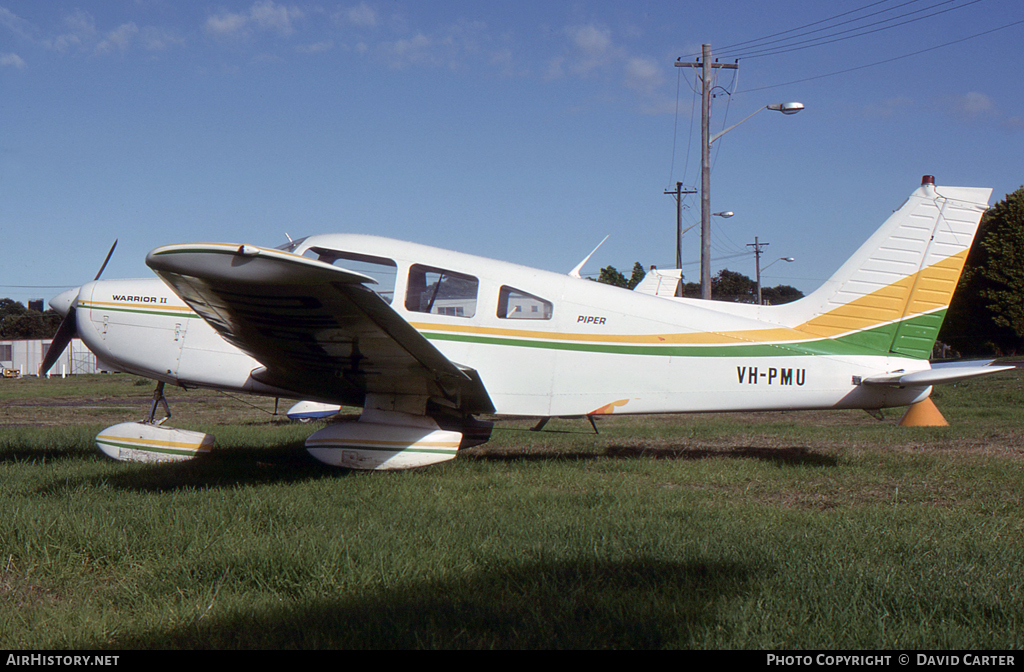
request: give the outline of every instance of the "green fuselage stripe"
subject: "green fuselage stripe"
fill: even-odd
[[[678,357],[786,357],[820,355],[877,355],[896,354],[915,359],[928,359],[930,347],[926,341],[933,343],[946,311],[941,310],[935,312],[833,338],[810,339],[806,341],[701,345],[656,345],[577,342],[549,339],[535,339],[423,330],[422,335],[430,340],[594,353]],[[201,317],[192,311],[163,311],[159,309],[115,307],[84,302],[81,307],[102,312],[113,312],[152,315],[184,319],[193,319]],[[889,350],[898,328],[906,331],[908,327],[922,333],[921,345],[918,349],[900,348],[893,354]]]
[[[797,342],[751,343],[738,343],[734,345],[646,345],[542,340],[447,332],[421,331],[426,338],[436,341],[447,341],[555,350],[612,354],[674,357],[785,357],[823,355],[887,355],[894,334],[898,326],[910,324],[922,317],[918,316],[900,323],[894,323],[845,335],[837,338],[826,338]],[[928,359],[926,355],[912,358]],[[911,356],[906,353],[898,353],[902,356]]]
[[[152,315],[185,319],[190,319],[199,318],[200,316],[190,310],[178,309],[180,310],[163,310],[151,308],[134,308],[104,305],[95,305],[84,301],[78,308],[101,312],[125,313],[136,314]]]

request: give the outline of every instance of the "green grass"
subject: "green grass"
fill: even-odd
[[[0,381],[0,647],[24,649],[85,648],[516,648],[1003,649],[1024,646],[1024,419],[1020,412],[1022,375],[1012,373],[937,390],[936,400],[951,428],[897,428],[898,412],[882,422],[858,412],[600,418],[596,436],[585,420],[555,420],[541,434],[527,431],[532,421],[500,421],[491,442],[434,467],[400,473],[362,473],[328,469],[306,456],[301,443],[314,426],[289,423],[270,415],[274,400],[231,400],[205,391],[169,391],[175,425],[217,434],[216,456],[176,466],[112,463],[96,451],[91,438],[104,426],[143,416],[151,389],[126,376],[97,376],[65,381]]]

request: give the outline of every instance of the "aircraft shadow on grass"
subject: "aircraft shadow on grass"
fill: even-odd
[[[588,560],[499,565],[445,580],[401,582],[397,585],[350,591],[335,597],[297,600],[291,605],[250,603],[213,609],[170,630],[157,629],[135,634],[123,634],[108,642],[82,641],[76,648],[90,649],[189,648],[244,648],[449,649],[466,648],[513,649],[676,648],[701,644],[703,636],[721,626],[716,615],[721,603],[747,591],[756,573],[751,567],[722,561],[675,562],[644,558],[622,561]],[[213,571],[210,582],[218,580]]]
[[[90,484],[134,492],[162,492],[188,488],[220,488],[244,485],[283,484],[350,476],[354,472],[343,469],[327,471],[303,449],[302,443],[293,442],[270,448],[226,448],[186,463],[157,463],[137,466],[133,469],[86,476],[78,480],[62,478],[39,489],[39,495],[65,490],[70,485]],[[684,444],[649,446],[641,444],[613,445],[595,451],[523,448],[493,449],[484,452],[466,451],[465,460],[500,463],[527,462],[591,462],[605,460],[671,460],[694,461],[710,459],[759,460],[781,467],[793,466],[834,467],[839,463],[835,456],[803,447],[768,447],[748,446],[718,449],[694,448]],[[0,452],[0,463],[40,461],[44,463],[72,459],[107,461],[89,449],[62,449],[13,448]]]
[[[186,464],[172,463],[137,464],[131,469],[118,469],[112,472],[95,473],[75,479],[61,478],[40,488],[38,494],[50,494],[80,485],[91,485],[136,492],[162,492],[182,489],[227,488],[247,485],[284,484],[331,478],[343,477],[349,473],[343,470],[327,471],[305,451],[302,442],[293,442],[270,447],[256,448],[231,447],[190,461]],[[0,463],[9,461],[41,459],[40,452],[45,453],[47,462],[57,459],[75,459],[92,462],[113,462],[98,454],[90,447],[67,449],[52,452],[35,449],[13,449],[0,454]]]
[[[625,460],[639,459],[695,461],[709,459],[752,459],[772,463],[778,466],[802,466],[833,467],[838,465],[838,460],[835,456],[801,446],[775,447],[746,446],[722,448],[695,448],[682,442],[666,444],[661,440],[655,445],[646,445],[642,443],[620,444],[611,444],[598,451],[546,449],[488,449],[477,452],[469,451],[466,458],[483,461],[503,461],[507,462],[524,461],[593,461],[606,459]]]
[[[308,453],[300,441],[288,442],[260,448],[232,447],[221,448],[187,463],[154,463],[112,473],[82,477],[76,484],[99,484],[121,490],[143,492],[160,492],[188,488],[214,488],[298,482],[328,478],[344,478],[353,472],[343,469],[326,471]],[[660,441],[656,445],[615,443],[594,450],[524,447],[473,449],[465,450],[462,459],[483,462],[589,462],[605,460],[633,460],[638,459],[695,461],[709,459],[758,460],[782,466],[836,467],[838,463],[836,456],[799,446],[777,447],[747,446],[720,448],[696,448],[683,443],[667,443]],[[47,463],[64,460],[108,461],[89,446],[50,448],[14,445],[0,451],[0,463],[36,462]],[[40,495],[68,488],[68,479],[62,478],[57,482],[41,487]]]

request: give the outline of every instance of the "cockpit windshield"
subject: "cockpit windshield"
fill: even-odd
[[[303,255],[332,265],[369,276],[375,280],[377,284],[369,287],[390,305],[393,300],[397,274],[397,263],[391,259],[374,256],[319,247],[311,247],[305,251]]]
[[[298,249],[301,245],[306,239],[306,236],[297,240],[292,240],[286,232],[285,236],[289,238],[289,242],[276,247],[275,249],[291,253]]]

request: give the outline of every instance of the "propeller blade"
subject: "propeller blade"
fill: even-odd
[[[62,320],[39,369],[39,376],[43,378],[60,357],[77,332],[76,309],[77,297],[71,304],[67,312]],[[116,238],[94,279],[95,282],[100,278],[116,247],[118,241]]]
[[[39,370],[39,376],[44,377],[60,357],[65,349],[77,332],[76,309],[72,306],[62,320],[48,350],[45,355]]]
[[[93,281],[99,280],[116,247],[118,241],[116,238],[98,272],[95,277]]]

